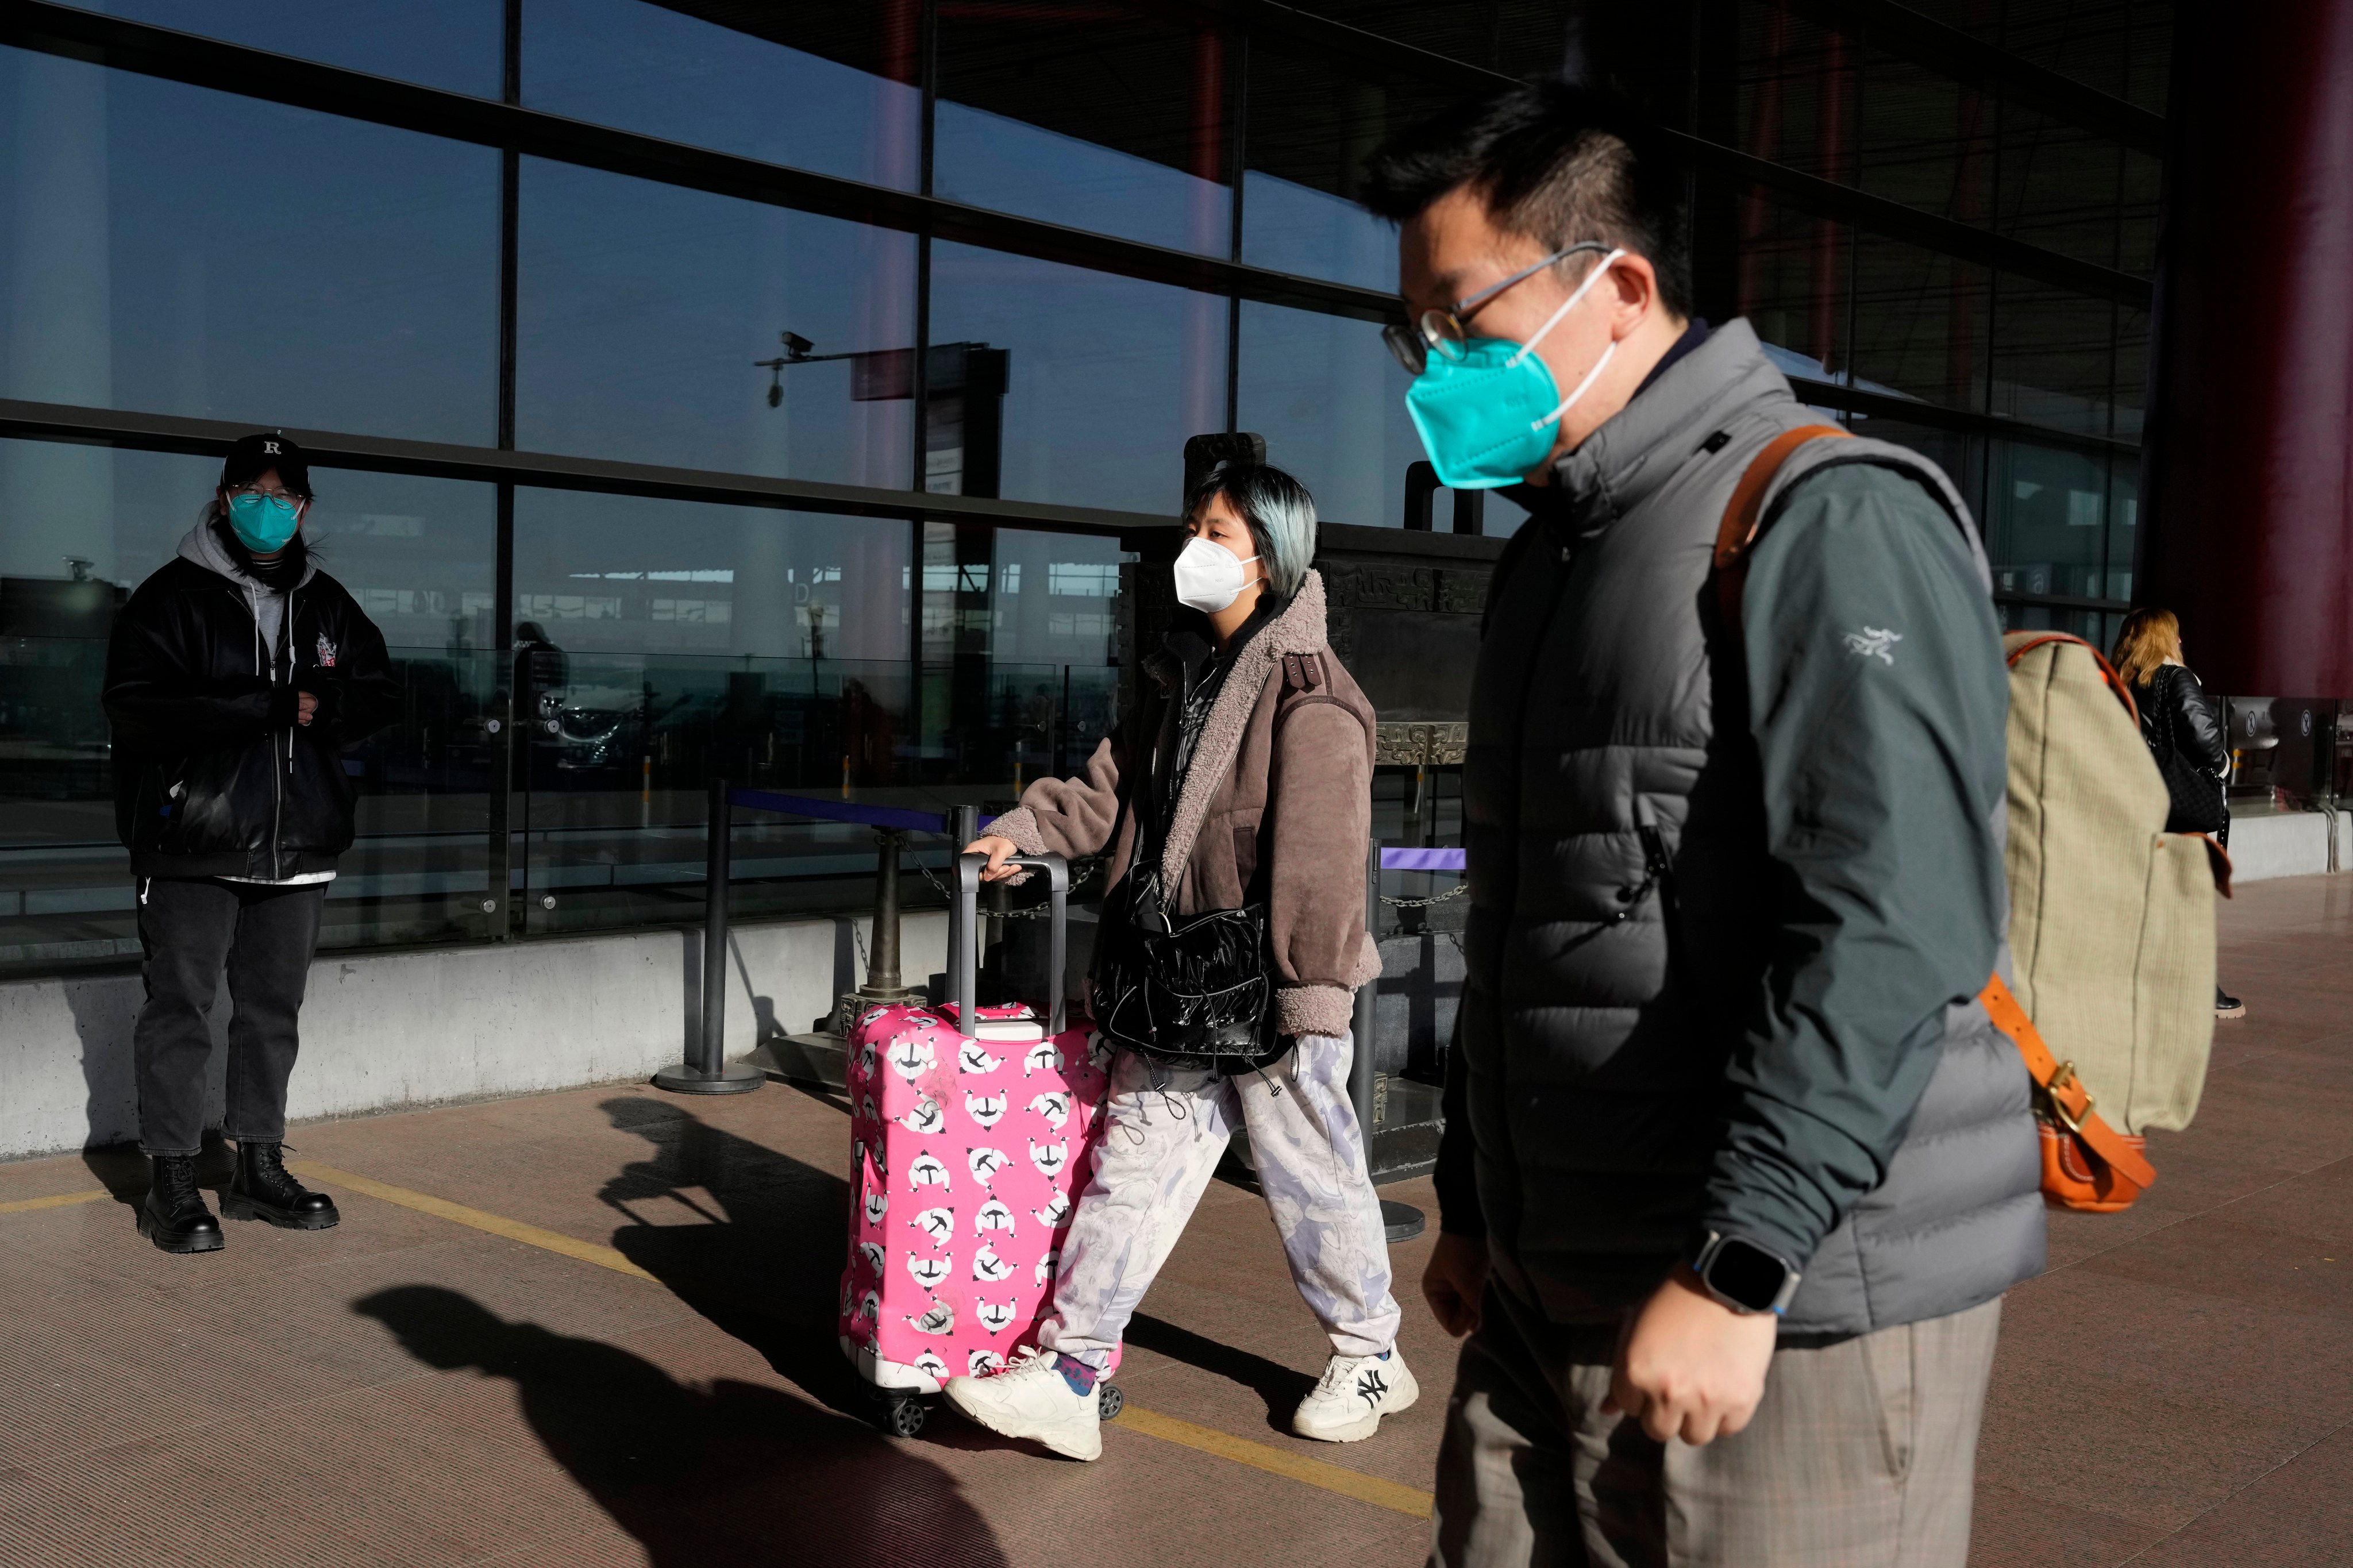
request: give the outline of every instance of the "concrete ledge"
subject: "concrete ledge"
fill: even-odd
[[[701,931],[670,930],[396,953],[325,955],[313,964],[302,1019],[303,1050],[290,1084],[290,1118],[311,1120],[648,1077],[680,1058],[700,1026]],[[135,1140],[136,1107],[130,1035],[143,992],[135,973],[0,983],[0,1159]],[[739,924],[731,931],[726,1037],[731,1058],[811,1026],[857,978],[857,957],[868,928],[864,917]],[[919,979],[944,964],[945,913],[910,913],[902,924],[906,972]],[[215,1050],[210,1094],[216,1125],[222,1107],[226,1050]],[[211,1015],[216,1042],[224,1042],[229,1008],[225,991]]]
[[[2229,847],[2235,883],[2323,873],[2328,869],[2329,817],[2320,812],[2286,812],[2253,815],[2232,821]],[[2353,814],[2338,812],[2335,823],[2338,844],[2337,865],[2353,868]]]

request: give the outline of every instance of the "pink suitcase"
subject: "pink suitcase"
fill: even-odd
[[[1092,1058],[1093,1027],[1055,998],[1046,1020],[1029,1005],[976,1007],[975,915],[981,856],[959,856],[949,931],[949,1005],[875,1007],[856,1019],[849,1037],[848,1093],[852,1108],[850,1247],[840,1292],[839,1343],[883,1403],[878,1424],[897,1436],[913,1436],[927,1414],[920,1396],[938,1393],[946,1377],[998,1371],[1034,1338],[1050,1302],[1055,1257],[1099,1135],[1106,1075]],[[1049,975],[1063,973],[1068,866],[1058,857],[1023,858],[1049,874],[1051,931]],[[1105,1415],[1116,1414],[1121,1395],[1108,1381],[1102,1385]]]

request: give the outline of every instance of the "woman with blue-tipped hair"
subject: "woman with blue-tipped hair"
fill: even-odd
[[[1152,1279],[1169,1255],[1237,1125],[1243,1128],[1296,1285],[1333,1345],[1324,1374],[1293,1415],[1294,1432],[1330,1442],[1363,1439],[1419,1394],[1395,1343],[1398,1323],[1384,1228],[1348,1088],[1353,993],[1380,972],[1363,899],[1375,713],[1328,645],[1313,498],[1291,475],[1260,463],[1220,468],[1189,495],[1174,582],[1182,610],[1163,647],[1145,663],[1157,689],[1095,752],[1082,778],[1040,780],[969,849],[989,856],[988,879],[1012,875],[1011,854],[1107,855],[1109,878],[1090,987],[1095,1024],[1113,1051],[1105,1133],[1059,1247],[1052,1310],[1040,1328],[1039,1351],[994,1376],[949,1380],[947,1400],[984,1426],[1086,1460],[1101,1454],[1096,1387]]]

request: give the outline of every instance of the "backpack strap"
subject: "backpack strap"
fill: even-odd
[[[1762,515],[1763,500],[1784,462],[1806,443],[1818,438],[1851,438],[1852,432],[1834,425],[1810,425],[1790,428],[1774,438],[1753,458],[1734,489],[1719,527],[1713,560],[1721,624],[1736,647],[1741,621],[1741,603],[1749,556],[1771,520]]]
[[[2074,1075],[2073,1063],[2056,1060],[2034,1025],[1999,974],[1990,977],[1978,997],[1994,1026],[2013,1041],[2037,1086],[2043,1091],[2053,1119],[2105,1164],[2120,1184],[2128,1184],[2135,1192],[2122,1195],[2126,1202],[2156,1181],[2156,1172],[2147,1160],[2094,1110],[2094,1096]]]

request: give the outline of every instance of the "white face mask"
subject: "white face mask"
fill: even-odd
[[[1206,614],[1223,610],[1231,605],[1250,582],[1243,568],[1260,557],[1237,558],[1226,547],[1206,537],[1196,536],[1181,550],[1173,568],[1177,602]]]

